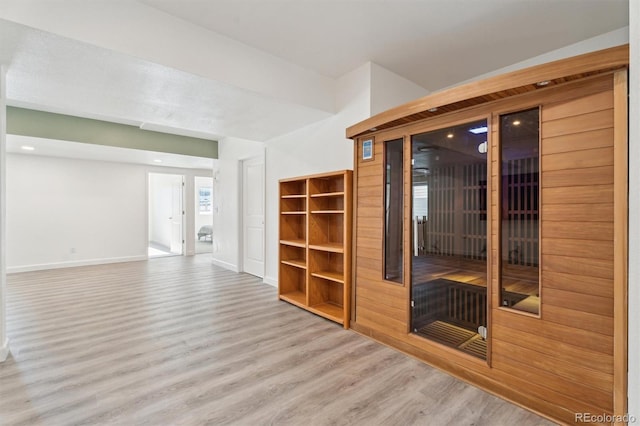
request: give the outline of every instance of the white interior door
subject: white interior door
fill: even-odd
[[[259,277],[264,277],[264,159],[261,157],[255,157],[243,161],[243,186],[243,261],[243,271]]]
[[[183,254],[183,179],[181,175],[171,184],[171,215],[169,218],[171,229],[171,240],[170,249],[171,253],[181,255]]]

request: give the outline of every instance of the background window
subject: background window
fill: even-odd
[[[198,191],[199,199],[199,214],[211,214],[212,210],[212,187],[200,187]]]

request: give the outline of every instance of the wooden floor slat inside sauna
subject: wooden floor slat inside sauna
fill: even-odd
[[[447,375],[405,355],[278,299],[275,288],[250,275],[234,273],[211,265],[211,256],[202,256],[159,258],[147,261],[13,274],[8,277],[8,330],[11,341],[11,355],[0,367],[0,424],[7,425],[228,425],[390,425],[463,424],[486,425],[549,425],[544,419]]]
[[[486,341],[480,337],[477,333],[443,321],[438,320],[430,323],[424,326],[418,330],[417,334],[443,344],[460,349],[462,351],[486,360],[486,350],[487,348]]]

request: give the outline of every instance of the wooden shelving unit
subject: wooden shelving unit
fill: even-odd
[[[344,171],[280,180],[280,221],[279,298],[321,316],[349,327],[351,266],[351,205],[352,171]]]

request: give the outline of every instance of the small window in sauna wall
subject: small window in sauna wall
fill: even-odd
[[[403,138],[385,142],[385,216],[384,229],[385,233],[384,274],[386,280],[403,283],[403,276],[402,272],[403,264],[403,192]]]
[[[517,112],[500,116],[500,159],[501,163],[500,204],[501,302],[502,306],[538,315],[540,309],[539,288],[539,141],[539,108]]]
[[[487,287],[487,120],[481,120],[412,136],[412,257],[411,284],[412,306],[411,317],[412,331],[417,335],[486,360]]]

